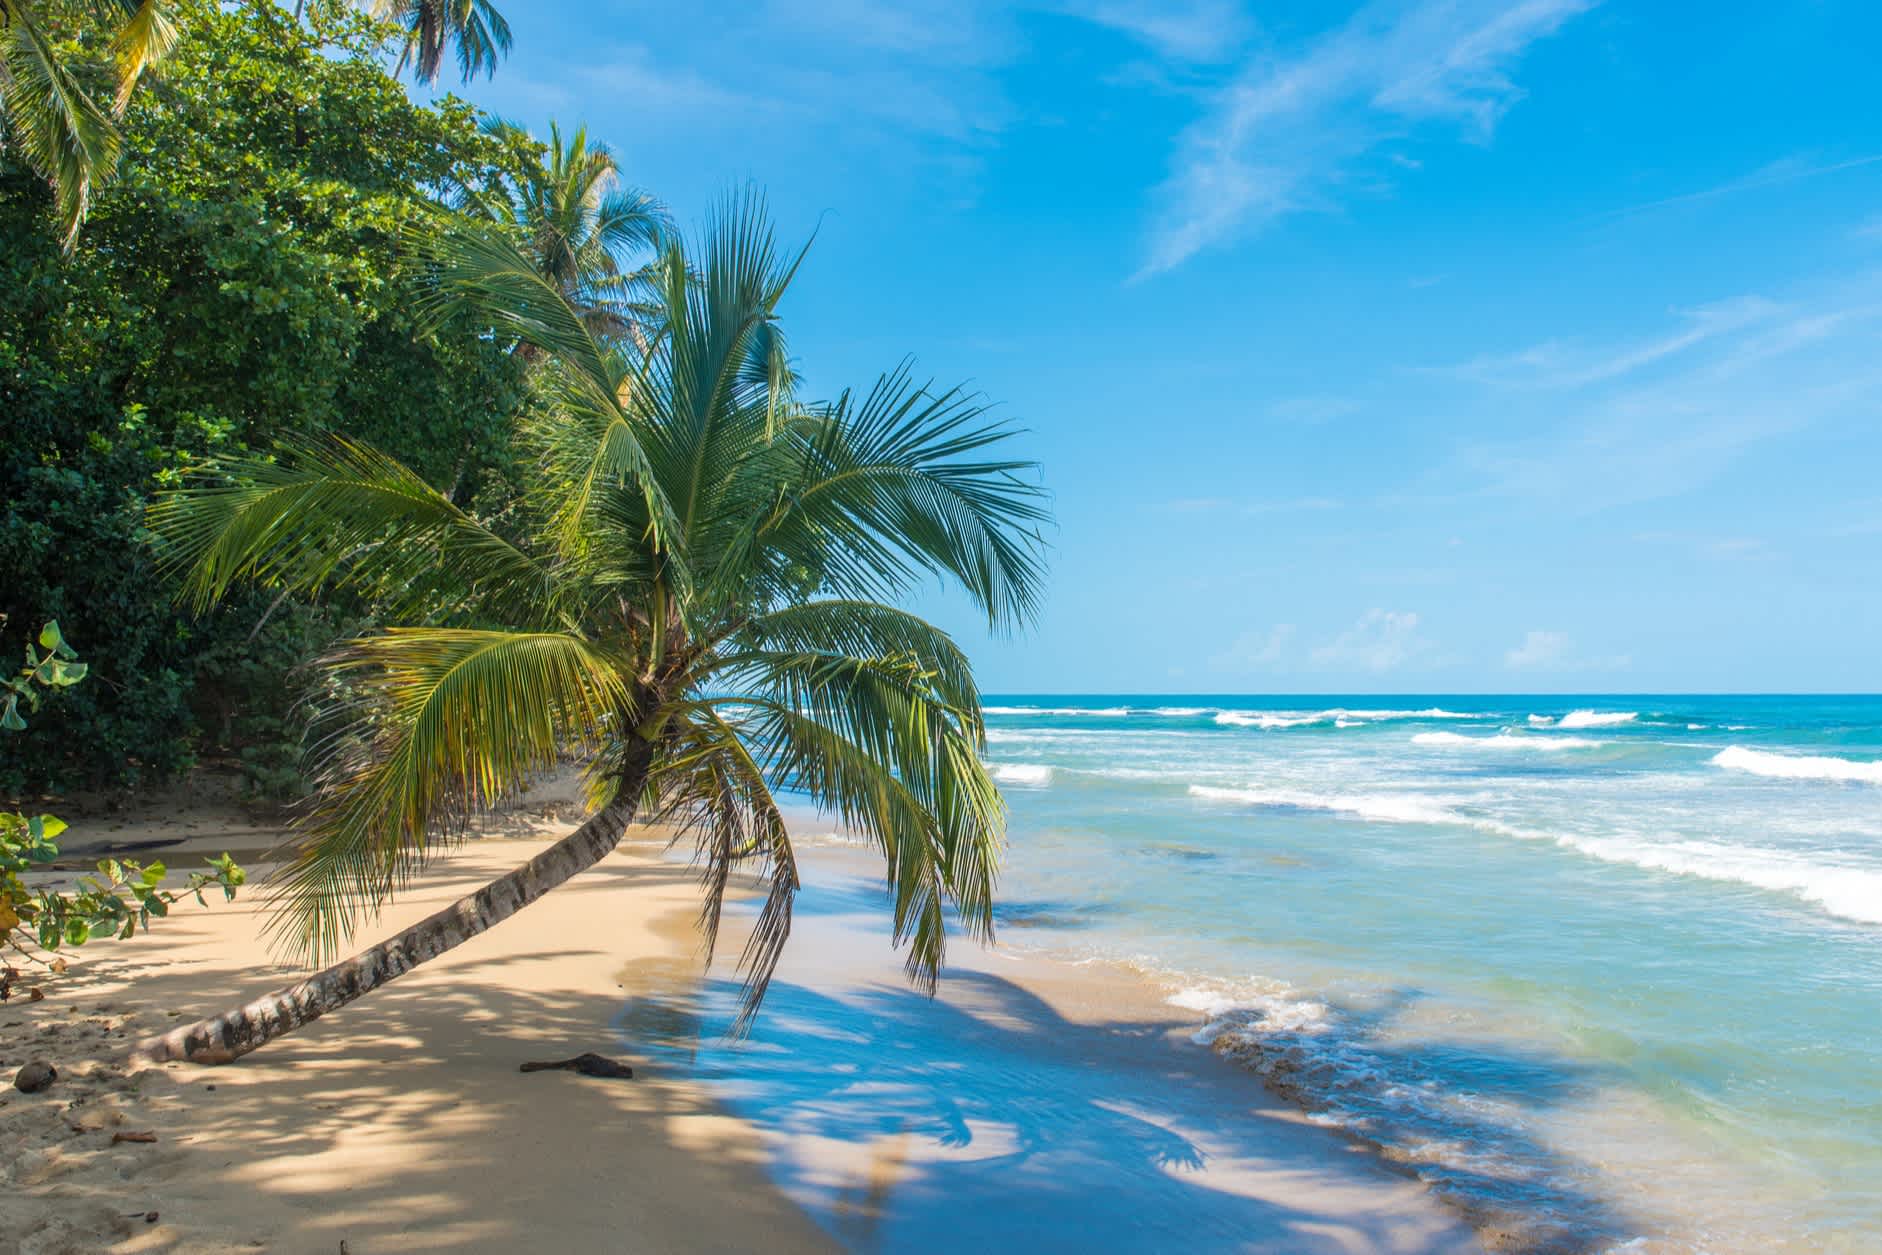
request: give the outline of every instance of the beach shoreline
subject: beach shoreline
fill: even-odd
[[[1021,1190],[1026,1163],[1104,1145],[1076,1132],[1093,1115],[1149,1160],[1108,1181],[1118,1163],[1089,1162],[1059,1202],[1173,1188],[1207,1202],[1249,1250],[1465,1251],[1509,1246],[1492,1230],[1479,1237],[1409,1175],[1344,1134],[1317,1126],[1247,1073],[1190,1042],[1195,1027],[1143,977],[956,943],[936,1002],[906,988],[876,900],[861,914],[816,909],[818,892],[867,893],[866,865],[839,851],[809,850],[807,901],[753,1048],[697,1036],[705,971],[696,949],[694,878],[654,831],[639,830],[617,855],[534,908],[378,993],[226,1069],[168,1065],[126,1078],[111,1063],[140,1035],[282,982],[287,971],[255,962],[258,896],[180,912],[136,944],[88,946],[40,1002],[0,1007],[0,1051],[9,1072],[28,1056],[72,1064],[46,1095],[5,1094],[4,1232],[22,1252],[299,1249],[347,1240],[352,1252],[496,1249],[551,1240],[557,1250],[610,1249],[611,1235],[634,1231],[643,1249],[904,1249],[898,1218],[919,1217],[924,1185],[1001,1163],[1020,1211],[1041,1193]],[[746,1049],[731,1071],[734,1090],[766,1047],[766,1031],[797,1032],[805,998],[837,1010],[863,1002],[949,1023],[933,1032],[975,1072],[1070,1058],[1026,1111],[1047,1134],[1020,1154],[995,1119],[969,1119],[966,1140],[928,1136],[919,1119],[886,1139],[810,1137],[757,1118],[713,1078],[703,1054]],[[525,858],[569,823],[536,819],[537,837],[475,840],[442,862],[381,921],[388,930]],[[594,1050],[632,1062],[634,1081],[516,1075],[517,1063]],[[157,830],[190,835],[169,857],[216,846],[215,824],[184,810]],[[972,1105],[957,1073],[914,1073],[923,1100]],[[126,819],[114,834],[75,824],[73,847],[150,830]],[[989,1031],[1039,1043],[1016,1057],[977,1039]],[[1006,1181],[967,1204],[997,1222]],[[156,1144],[111,1144],[111,1133],[155,1131]]]

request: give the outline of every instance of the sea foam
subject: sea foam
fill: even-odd
[[[1021,787],[1040,788],[1048,787],[1053,779],[1053,768],[1047,765],[1027,764],[996,764],[991,767],[991,776],[997,783]]]
[[[1322,794],[1303,791],[1227,788],[1192,784],[1188,791],[1190,795],[1205,800],[1263,807],[1276,807],[1350,814],[1369,821],[1407,823],[1473,823],[1440,803],[1419,796],[1398,794]]]
[[[1638,712],[1599,712],[1589,709],[1578,709],[1562,716],[1555,726],[1564,729],[1584,729],[1617,726],[1635,722],[1638,718]]]
[[[1735,746],[1719,752],[1710,760],[1714,765],[1770,778],[1882,784],[1882,761],[1859,761],[1827,756],[1806,756],[1781,754]]]
[[[1449,732],[1428,732],[1415,734],[1411,739],[1413,744],[1431,747],[1510,750],[1556,751],[1597,747],[1603,742],[1579,737],[1562,737],[1501,733],[1488,736],[1473,736]]]

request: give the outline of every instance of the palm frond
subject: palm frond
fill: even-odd
[[[9,5],[5,22],[0,24],[0,104],[4,105],[5,119],[30,167],[52,185],[66,248],[70,248],[88,211],[93,188],[114,173],[120,150],[120,138],[107,112],[94,102],[28,4]]]
[[[665,818],[676,824],[676,840],[693,839],[697,846],[703,890],[700,923],[708,962],[716,946],[732,869],[753,864],[767,887],[766,897],[741,954],[737,968],[745,977],[745,993],[734,1032],[743,1032],[761,1004],[789,936],[793,902],[800,883],[789,831],[762,769],[735,727],[709,706],[700,705],[682,712],[666,758],[656,765],[653,781]]]
[[[199,611],[218,601],[239,581],[277,584],[309,595],[340,581],[385,596],[393,613],[433,610],[442,596],[468,597],[501,607],[518,625],[554,622],[560,595],[555,575],[547,566],[471,517],[398,461],[363,444],[336,436],[290,445],[290,462],[256,459],[222,461],[191,485],[156,498],[148,513],[161,568],[181,576],[183,595]]]
[[[143,75],[173,49],[181,34],[174,0],[103,0],[101,7],[122,20],[111,45],[119,82],[113,110],[119,114],[123,112]]]
[[[1044,590],[1043,539],[1038,528],[1049,518],[1043,491],[1029,477],[1037,465],[1018,459],[988,457],[986,452],[1015,434],[1004,424],[986,421],[986,408],[957,389],[938,393],[914,384],[907,363],[880,381],[859,404],[847,393],[827,413],[792,428],[802,446],[803,478],[785,496],[775,517],[767,521],[759,539],[825,575],[832,593],[881,599],[907,592],[920,574],[948,574],[960,583],[999,631],[1018,627],[1034,617]]]
[[[500,59],[509,52],[513,41],[510,26],[491,0],[373,0],[373,14],[402,28],[406,33],[396,70],[402,74],[409,66],[419,81],[433,85],[439,76],[447,47],[455,52],[463,81],[468,83],[480,72],[491,75]]]
[[[512,795],[569,751],[593,750],[635,710],[622,659],[571,633],[412,628],[391,629],[347,642],[317,664],[346,696],[323,720],[315,799],[300,832],[297,853],[283,872],[272,901],[283,910],[273,926],[282,942],[295,954],[318,959],[342,943],[361,916],[373,913],[423,865],[437,838],[454,836],[467,818]]]

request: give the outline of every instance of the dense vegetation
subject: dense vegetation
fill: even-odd
[[[0,619],[0,651],[26,650],[29,665],[66,675],[73,642],[86,652],[91,680],[35,715],[35,735],[0,747],[0,794],[148,784],[212,755],[233,756],[257,793],[312,796],[273,896],[278,936],[324,959],[423,867],[433,847],[574,751],[587,757],[592,811],[581,827],[457,905],[303,982],[146,1044],[147,1055],[225,1061],[375,988],[504,919],[609,853],[631,821],[656,813],[699,839],[709,944],[734,865],[771,883],[743,961],[754,1011],[789,931],[798,870],[773,788],[803,789],[878,846],[911,976],[933,986],[950,920],[986,937],[1005,810],[980,757],[985,732],[970,665],[948,636],[891,603],[933,577],[956,585],[1001,629],[1029,621],[1041,589],[1042,492],[971,397],[918,384],[905,366],[830,401],[803,397],[776,310],[804,256],[777,248],[759,196],[738,196],[689,244],[650,197],[624,186],[605,143],[551,126],[548,143],[452,98],[416,104],[387,67],[434,82],[451,53],[465,79],[494,68],[511,36],[490,0],[250,0],[0,0]],[[109,862],[74,894],[29,896],[23,874],[54,856],[54,822],[20,809],[0,851],[14,934],[32,926],[44,946],[130,932],[170,903],[163,870]],[[64,626],[52,661],[18,635],[51,617]],[[243,873],[223,858],[184,888],[235,887]],[[116,85],[109,117],[89,102]]]
[[[298,790],[291,668],[369,606],[343,602],[316,609],[261,589],[199,621],[178,612],[152,568],[142,516],[151,494],[208,454],[270,450],[283,440],[339,430],[391,452],[467,508],[498,515],[509,500],[508,428],[526,398],[522,361],[467,325],[417,325],[410,312],[411,238],[481,209],[457,210],[461,191],[522,179],[541,153],[526,137],[487,134],[467,104],[416,105],[383,68],[402,36],[349,5],[311,3],[301,19],[271,3],[225,8],[188,0],[169,6],[186,36],[128,100],[115,179],[92,190],[90,214],[68,254],[58,197],[15,145],[0,150],[0,607],[0,657],[17,658],[44,619],[57,618],[92,663],[94,679],[45,713],[34,736],[0,747],[0,793],[138,784],[173,775],[204,754],[239,754],[254,786],[281,795]]]

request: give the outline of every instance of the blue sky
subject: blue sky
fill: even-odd
[[[1024,7],[933,1],[670,5],[561,0],[509,5],[515,53],[464,95],[532,126],[583,121],[612,144],[627,174],[693,222],[729,187],[763,184],[785,237],[819,236],[784,312],[813,392],[864,384],[908,354],[940,382],[970,381],[1020,424],[1056,501],[1051,600],[1042,622],[1022,639],[989,642],[960,605],[940,597],[923,606],[962,635],[990,692],[1877,691],[1882,678],[1882,6],[1863,2],[1674,4],[1553,0],[1317,4],[1060,0]]]

